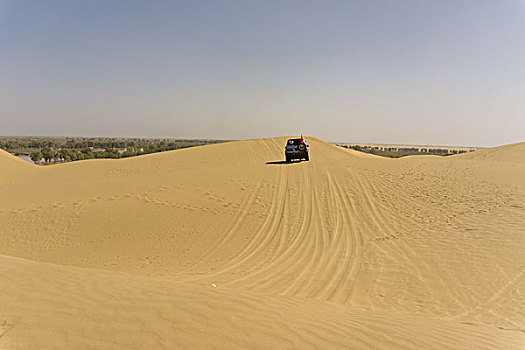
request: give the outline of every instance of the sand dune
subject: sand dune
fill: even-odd
[[[477,152],[469,154],[463,154],[461,157],[469,159],[488,159],[493,161],[502,162],[511,162],[523,165],[525,165],[525,141],[520,143],[501,146],[487,149],[479,150]]]
[[[42,167],[31,165],[0,150],[0,347],[9,349],[52,348],[376,348],[483,348],[519,349],[525,347],[525,143],[447,157],[414,157],[387,159],[340,148],[310,137],[312,162],[280,164],[285,138],[275,138],[224,143],[119,160],[92,160]]]

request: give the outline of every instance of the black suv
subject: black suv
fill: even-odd
[[[289,139],[286,144],[285,151],[286,162],[290,162],[293,159],[303,159],[309,162],[309,153],[308,146],[303,138],[303,137],[299,138]]]

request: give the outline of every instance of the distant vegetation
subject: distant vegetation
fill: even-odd
[[[219,143],[225,141],[211,140],[186,140],[164,139],[130,138],[76,138],[68,137],[64,138],[48,137],[0,137],[0,148],[16,155],[24,155],[29,156],[36,164],[50,164],[88,159],[105,158],[117,159],[152,153],[172,150],[208,144]]]
[[[393,158],[397,158],[410,155],[437,155],[444,156],[464,153],[476,150],[476,148],[454,147],[428,147],[414,146],[410,147],[404,146],[378,145],[348,144],[339,144],[339,146],[367,153],[388,157]]]

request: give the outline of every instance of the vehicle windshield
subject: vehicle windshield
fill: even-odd
[[[301,139],[299,138],[295,139],[289,139],[287,143],[287,145],[297,145],[301,143]]]

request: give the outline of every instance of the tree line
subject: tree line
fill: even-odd
[[[397,147],[361,145],[339,145],[342,147],[352,149],[363,152],[378,155],[394,158],[402,157],[409,155],[420,155],[427,154],[440,155],[444,156],[448,155],[465,153],[474,150],[456,149],[441,148],[421,147]]]
[[[0,137],[0,148],[17,155],[28,155],[36,164],[50,164],[60,162],[67,162],[88,159],[108,158],[115,159],[165,151],[208,144],[222,142],[218,140],[185,140],[163,139],[147,139],[143,138],[139,139],[111,138],[77,138],[11,137]]]

